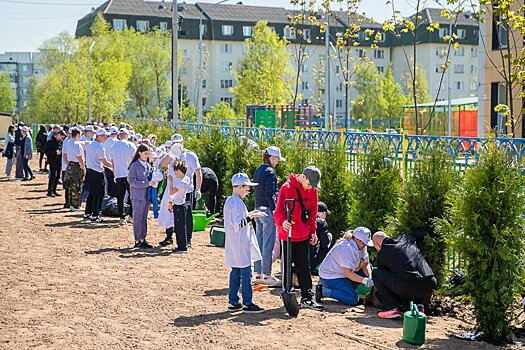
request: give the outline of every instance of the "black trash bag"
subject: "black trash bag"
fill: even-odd
[[[102,215],[110,217],[118,217],[120,216],[118,210],[117,199],[114,197],[110,197],[112,196],[105,195],[102,201],[101,210]],[[124,206],[124,214],[127,215],[129,214],[129,205],[125,203]]]

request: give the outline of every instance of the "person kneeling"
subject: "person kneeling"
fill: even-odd
[[[335,245],[330,251],[321,265],[319,270],[320,284],[316,286],[315,293],[316,302],[320,302],[322,297],[329,297],[337,300],[347,305],[356,305],[359,301],[356,289],[361,283],[370,288],[373,286],[371,265],[369,263],[369,256],[367,250],[367,246],[371,247],[373,244],[370,238],[371,234],[370,230],[365,227],[357,227],[356,229],[347,231],[342,238]]]

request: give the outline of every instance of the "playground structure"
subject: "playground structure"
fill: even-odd
[[[478,127],[477,123],[478,113],[478,101],[477,97],[471,97],[451,100],[451,136],[473,137],[477,137],[478,133]],[[448,135],[448,101],[438,101],[434,106],[434,102],[418,104],[419,124],[420,131],[418,135],[441,136]],[[416,135],[415,114],[415,105],[403,106],[403,120],[404,130],[409,134]]]
[[[321,126],[318,122],[314,120],[314,108],[310,105],[301,105],[297,106],[289,105],[246,105],[246,117],[247,125],[257,127],[290,129],[303,128],[317,128]]]

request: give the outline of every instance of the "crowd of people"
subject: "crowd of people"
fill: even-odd
[[[331,214],[326,204],[318,201],[318,190],[321,186],[321,171],[314,166],[308,166],[299,173],[292,173],[279,189],[275,168],[286,160],[277,146],[271,146],[262,151],[262,162],[253,175],[253,182],[246,173],[236,173],[231,180],[232,190],[223,207],[225,236],[225,265],[231,267],[229,280],[228,311],[235,312],[259,313],[265,310],[253,303],[253,284],[274,287],[285,286],[287,281],[281,280],[272,273],[272,264],[281,256],[287,256],[286,239],[291,235],[291,259],[301,296],[300,307],[323,311],[323,298],[331,298],[347,305],[364,304],[386,309],[377,315],[382,318],[399,318],[412,300],[424,311],[423,303],[437,285],[434,275],[410,234],[392,238],[380,231],[373,234],[365,227],[357,227],[344,233],[343,237],[333,245],[326,218]],[[83,220],[97,225],[106,221],[101,215],[104,197],[115,197],[120,226],[132,223],[135,249],[150,249],[154,246],[147,241],[147,224],[151,209],[159,228],[164,228],[166,237],[158,244],[163,247],[175,244],[174,253],[186,253],[192,244],[193,222],[192,212],[204,192],[208,192],[208,210],[218,212],[216,195],[219,184],[213,169],[201,167],[197,154],[185,148],[183,135],[175,134],[162,145],[154,134],[144,138],[129,125],[122,122],[118,127],[114,124],[98,124],[40,127],[35,139],[40,171],[48,175],[47,197],[61,196],[58,186],[61,181],[64,191],[64,208],[73,211],[84,211]],[[16,178],[26,182],[36,178],[29,164],[33,154],[33,141],[30,128],[20,123],[10,126],[4,143],[3,154],[7,159],[6,176],[11,179],[12,166],[16,164]],[[243,200],[254,187],[255,205],[250,212]],[[373,247],[378,251],[374,267],[370,262],[368,249]],[[296,204],[289,220],[286,204],[291,201]],[[360,297],[358,290],[362,284],[369,291],[365,297]],[[259,148],[255,142],[247,139],[246,148]],[[281,276],[286,276],[286,265],[281,261]],[[319,275],[319,283],[313,286],[312,275]],[[255,276],[252,283],[252,263]]]

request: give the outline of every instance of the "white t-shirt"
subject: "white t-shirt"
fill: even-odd
[[[175,194],[171,195],[170,196],[173,204],[176,205],[181,205],[185,204],[185,200],[187,188],[190,186],[190,180],[188,176],[186,176],[182,178],[177,178],[173,176],[173,187],[178,189],[178,190]],[[165,189],[168,190],[170,189]]]
[[[366,246],[363,250],[359,250],[356,243],[352,240],[345,240],[338,243],[331,249],[322,263],[319,270],[319,276],[324,279],[348,278],[344,275],[343,268],[347,268],[353,271],[357,271],[362,263],[369,262],[369,257]]]
[[[136,151],[136,147],[133,143],[126,140],[119,140],[111,146],[112,159],[114,166],[114,170],[113,168],[115,178],[126,178],[129,172],[128,168],[131,161]]]
[[[100,173],[104,172],[102,161],[105,157],[105,151],[103,145],[99,142],[95,140],[89,144],[86,148],[86,168],[90,169]]]
[[[68,159],[67,154],[69,147],[69,145],[72,140],[74,140],[68,137],[66,138],[65,138],[62,144],[62,159],[61,170],[64,171],[67,169],[67,162],[65,161],[64,160],[64,156],[68,162],[69,161],[69,157]]]
[[[93,138],[90,138],[85,135],[82,135],[79,141],[84,142],[89,142],[93,141]]]
[[[78,158],[79,156],[83,158],[84,158],[84,149],[81,142],[71,139],[71,142],[69,142],[68,147],[66,154],[68,162],[78,162]]]
[[[108,137],[106,141],[105,141],[103,145],[106,153],[106,156],[107,160],[111,162],[112,158],[112,154],[111,149],[114,144],[119,141],[118,140],[117,137]]]
[[[193,177],[195,170],[201,169],[201,166],[199,160],[197,156],[194,152],[188,150],[184,150],[184,152],[180,155],[180,159],[182,162],[186,162],[187,168],[186,176],[188,176],[190,180],[190,184],[187,189],[185,193],[190,193],[194,191]]]

